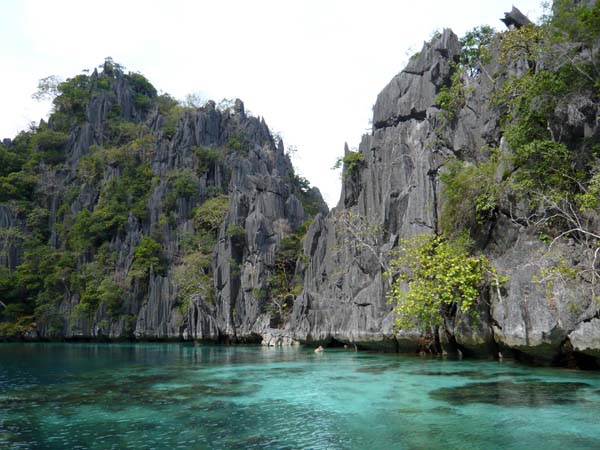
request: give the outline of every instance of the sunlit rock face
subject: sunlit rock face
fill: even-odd
[[[388,255],[390,249],[398,248],[399,240],[423,233],[439,232],[444,188],[440,176],[449,160],[455,158],[470,162],[486,160],[485,148],[498,148],[507,154],[511,152],[500,128],[501,109],[490,103],[495,90],[510,76],[521,76],[526,69],[525,61],[515,61],[507,67],[500,65],[498,41],[492,48],[493,54],[480,76],[464,78],[469,94],[449,126],[435,101],[440,88],[448,85],[460,53],[459,39],[451,30],[445,30],[422,48],[380,93],[374,107],[372,132],[363,137],[358,149],[363,159],[354,170],[344,169],[342,193],[337,207],[327,216],[316,218],[308,232],[304,246],[305,255],[310,258],[305,270],[304,292],[295,303],[290,329],[293,336],[303,342],[356,344],[364,348],[380,348],[414,352],[422,348],[422,335],[416,330],[394,330],[392,307],[385,299],[390,283],[382,274],[385,268],[374,251],[356,240],[341,223],[344,216],[363,217],[378,230],[379,255]],[[600,349],[597,307],[589,283],[569,279],[554,284],[539,282],[545,269],[566,261],[577,263],[590,255],[586,249],[575,244],[555,244],[551,253],[536,231],[517,219],[524,206],[504,197],[496,216],[475,239],[477,251],[482,252],[508,281],[502,287],[483,293],[478,322],[457,316],[446,328],[441,338],[445,351],[482,356],[515,355],[521,358],[547,363],[562,361],[573,353],[597,357]],[[550,125],[562,136],[598,136],[598,126],[594,119],[598,106],[591,99],[571,97],[555,111],[556,121]],[[513,9],[511,17],[521,14]]]
[[[120,286],[119,307],[108,308],[101,300],[85,311],[81,307],[85,289],[65,285],[61,296],[49,300],[44,316],[36,321],[37,339],[85,339],[194,340],[210,342],[260,342],[261,334],[271,326],[265,296],[256,294],[266,290],[274,269],[275,252],[284,237],[296,232],[309,216],[300,198],[325,215],[328,211],[317,188],[300,187],[282,141],[274,138],[264,119],[247,114],[240,99],[219,108],[213,101],[197,108],[174,105],[174,99],[157,97],[151,85],[142,97],[146,102],[140,107],[140,94],[132,76],[107,63],[102,71],[95,71],[86,79],[89,86],[89,100],[77,124],[68,130],[63,164],[42,166],[37,189],[48,212],[49,247],[61,253],[68,245],[56,230],[64,226],[68,231],[79,213],[98,210],[110,187],[121,182],[129,169],[117,158],[126,159],[135,170],[146,169],[147,191],[135,193],[144,200],[136,212],[126,210],[123,226],[109,232],[103,247],[114,265],[114,272],[103,274]],[[187,255],[196,251],[198,234],[196,208],[215,196],[227,196],[228,208],[213,234],[215,245],[206,251],[208,282],[186,300],[176,273]],[[20,232],[0,234],[0,264],[10,270],[23,263],[24,240],[32,236],[17,203],[0,204],[0,228]],[[148,238],[159,244],[160,260],[142,277],[132,276],[138,246]],[[93,182],[83,181],[80,175],[82,163],[97,154],[101,154],[100,175]],[[82,253],[76,262],[75,273],[80,273],[97,259],[98,249],[92,249]],[[57,116],[53,114],[48,127],[56,127]],[[138,201],[129,194],[123,201]],[[128,130],[134,130],[133,135],[124,137]]]
[[[507,156],[512,153],[500,125],[503,110],[489,101],[508,78],[523,76],[529,61],[518,60],[502,65],[498,40],[491,47],[492,56],[476,77],[463,76],[467,96],[449,121],[435,101],[441,89],[450,85],[462,49],[458,37],[448,28],[432,38],[380,92],[373,108],[372,132],[362,137],[353,165],[346,164],[341,178],[342,192],[336,208],[329,212],[316,188],[307,190],[299,185],[281,141],[275,140],[263,119],[248,115],[239,99],[224,109],[210,102],[200,108],[187,108],[173,120],[157,105],[143,109],[131,80],[118,71],[112,73],[109,86],[95,91],[86,108],[83,121],[69,130],[65,164],[42,167],[38,190],[45,193],[43,207],[48,210],[49,246],[58,249],[65,247],[55,225],[72,226],[64,217],[97,208],[103,188],[124,175],[118,164],[107,163],[100,178],[93,183],[82,183],[78,176],[80,162],[100,147],[112,147],[109,122],[113,118],[144,128],[153,138],[138,158],[149,167],[152,182],[143,215],[128,213],[123,229],[111,236],[107,245],[115,260],[114,280],[125,285],[122,308],[116,317],[104,304],[88,315],[76,314],[83,296],[66,288],[55,302],[56,310],[36,323],[36,331],[27,335],[27,339],[180,339],[204,342],[248,342],[276,346],[303,343],[408,352],[427,350],[430,338],[417,330],[395,330],[395,315],[387,297],[391,281],[384,276],[390,256],[404,238],[440,232],[445,188],[441,176],[452,159],[473,163],[486,161],[492,148]],[[495,216],[482,225],[474,237],[476,253],[483,253],[506,280],[502,287],[482,291],[478,322],[460,315],[445,323],[439,337],[445,353],[482,356],[515,355],[522,358],[550,363],[581,356],[590,366],[597,365],[600,352],[598,305],[590,281],[563,279],[559,284],[542,282],[544,271],[563,262],[578,264],[594,258],[589,249],[569,241],[554,244],[551,251],[525,217],[527,206],[506,195],[500,199]],[[184,301],[175,270],[182,263],[187,240],[197,232],[194,215],[197,207],[216,194],[228,195],[228,208],[216,232],[216,242],[210,253],[210,296],[206,290]],[[283,238],[299,231],[310,215],[303,204],[311,199],[315,217],[303,238],[302,256],[296,262],[294,276],[303,286],[291,296],[284,316],[275,322],[268,292],[274,271],[276,253]],[[596,99],[574,94],[556,106],[548,131],[567,140],[600,140]],[[0,234],[0,266],[12,271],[23,262],[25,242],[31,232],[17,203],[0,204],[0,229],[20,231]],[[137,246],[148,236],[161,243],[162,269],[152,267],[145,280],[130,280]],[[173,195],[173,178],[186,171],[193,173],[193,195]],[[347,220],[360,222],[371,230],[372,241],[367,246],[349,231]],[[515,8],[506,17],[508,27],[520,28],[527,22]],[[218,162],[201,161],[196,149],[209,147],[218,153]],[[91,262],[92,255],[85,254],[77,262],[77,270]],[[540,58],[540,67],[554,63],[549,57]],[[90,77],[93,87],[101,75],[95,71]],[[509,163],[498,172],[512,171]]]

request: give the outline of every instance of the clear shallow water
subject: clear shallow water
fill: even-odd
[[[562,449],[600,449],[600,374],[552,369],[530,368],[506,362],[454,361],[331,350],[319,355],[310,350],[249,347],[197,347],[175,344],[0,344],[0,448],[53,449],[161,448],[260,449]]]

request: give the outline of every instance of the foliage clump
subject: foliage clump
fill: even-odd
[[[192,147],[192,151],[195,155],[197,159],[197,175],[201,176],[209,172],[221,158],[222,156],[221,152],[217,149],[209,147],[202,146]]]
[[[129,276],[133,279],[147,279],[151,271],[158,274],[162,273],[164,271],[164,267],[162,259],[162,251],[160,243],[159,243],[150,237],[143,237],[140,242],[136,247],[134,251],[134,257],[133,262],[129,271]]]
[[[195,226],[208,232],[216,232],[219,228],[224,220],[229,210],[229,197],[224,194],[208,199],[195,209],[193,213]]]
[[[251,145],[247,137],[242,133],[236,133],[229,137],[227,145],[228,148],[233,151],[247,156],[251,148]]]
[[[335,163],[332,169],[337,169],[344,168],[345,177],[352,176],[356,175],[364,161],[364,157],[363,153],[356,151],[349,151],[342,157],[337,158]]]
[[[474,78],[478,77],[484,69],[483,66],[491,61],[492,55],[491,48],[495,34],[494,29],[487,25],[483,25],[475,28],[467,32],[460,40],[461,51],[460,56],[460,66],[466,69],[468,75]]]
[[[233,224],[228,226],[226,230],[225,234],[230,240],[234,245],[242,245],[245,241],[246,237],[246,233],[245,228],[237,224]]]
[[[463,69],[457,67],[454,71],[449,86],[442,86],[436,97],[436,102],[442,111],[442,117],[446,123],[452,123],[456,120],[458,112],[465,106],[467,94],[465,88],[465,83],[463,79]]]
[[[446,166],[440,177],[444,185],[444,194],[442,200],[441,228],[450,235],[459,234],[466,230],[473,234],[483,225],[494,218],[499,206],[505,187],[497,178],[506,174],[499,173],[504,163],[502,156],[497,152],[487,161],[473,164],[455,159],[451,160]]]
[[[460,39],[461,51],[457,62],[451,63],[452,74],[448,84],[441,87],[436,96],[435,102],[441,109],[442,126],[454,123],[460,110],[466,106],[468,98],[471,94],[473,87],[468,85],[468,78],[478,80],[483,72],[489,77],[484,66],[491,61],[493,40],[496,35],[491,27],[484,25],[473,29],[468,32]]]
[[[471,256],[468,251],[468,241],[464,238],[450,240],[443,236],[423,234],[401,242],[401,249],[398,255],[391,260],[388,275],[393,281],[387,298],[394,305],[397,316],[396,326],[400,329],[411,329],[419,326],[424,329],[442,326],[445,319],[453,316],[458,311],[473,318],[477,317],[476,309],[482,290],[491,277],[497,279],[495,270],[484,256]]]

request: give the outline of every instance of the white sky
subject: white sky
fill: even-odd
[[[252,113],[264,117],[271,130],[282,134],[286,146],[293,145],[298,149],[294,162],[298,172],[320,188],[330,207],[337,203],[340,187],[339,173],[330,170],[338,156],[342,155],[345,141],[352,148],[358,146],[361,135],[369,131],[369,121],[377,94],[435,31],[450,27],[460,36],[473,27],[484,24],[503,29],[499,18],[512,7],[512,0],[371,0],[367,1],[349,0],[212,0],[208,1],[108,0],[96,1],[70,0],[0,0],[0,138],[14,136],[30,122],[47,116],[49,105],[37,103],[30,98],[40,78],[53,74],[66,78],[100,65],[108,55],[129,70],[141,72],[160,90],[181,99],[191,92],[199,92],[210,99],[241,98]],[[520,10],[534,19],[541,13],[540,0],[515,0]]]

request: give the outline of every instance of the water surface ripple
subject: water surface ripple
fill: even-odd
[[[245,347],[198,347],[182,344],[4,344],[0,346],[0,448],[21,449],[186,449],[190,448],[227,449],[532,449],[543,446],[544,450],[600,448],[600,374],[543,368],[530,368],[507,362],[455,361],[333,350],[318,354],[308,349]]]

